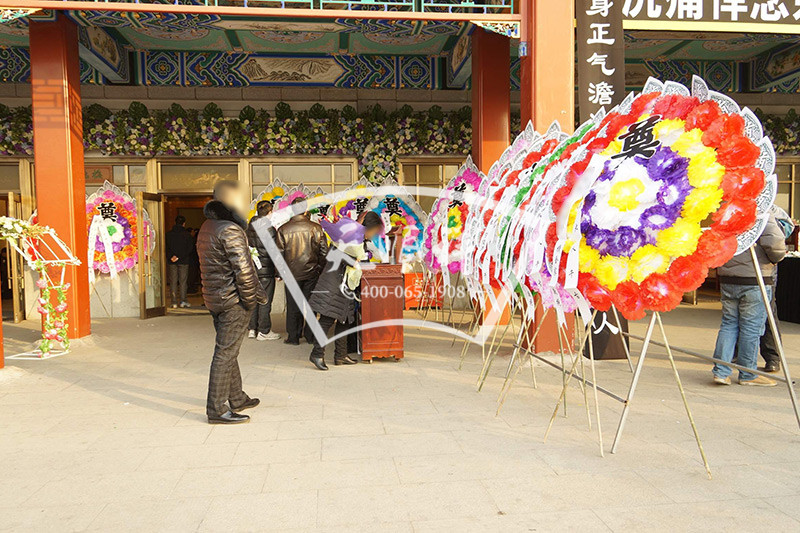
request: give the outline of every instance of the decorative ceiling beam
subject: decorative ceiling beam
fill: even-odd
[[[119,43],[104,28],[94,27],[84,27],[78,26],[79,40],[79,52],[80,58],[93,67],[111,82],[126,83],[130,81],[130,74],[129,55]]]
[[[334,9],[278,8],[207,5],[135,3],[129,2],[65,0],[3,0],[4,7],[8,9],[93,11],[142,12],[196,14],[211,14],[218,15],[287,18],[352,19],[409,20],[434,21],[471,21],[479,16],[482,22],[507,23],[521,22],[520,14],[509,13],[501,14],[495,13],[477,14],[465,12],[409,11],[338,10]]]
[[[520,38],[520,27],[521,25],[519,21],[511,22],[499,22],[487,20],[471,20],[473,24],[482,28],[485,30],[511,38],[518,39]]]

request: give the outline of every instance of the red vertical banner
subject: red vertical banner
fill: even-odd
[[[608,110],[625,98],[625,58],[621,0],[576,0],[577,40],[578,104],[581,122],[585,121],[602,107]]]

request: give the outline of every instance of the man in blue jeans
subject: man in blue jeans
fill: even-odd
[[[753,265],[750,250],[735,256],[724,265],[718,269],[721,293],[722,311],[722,320],[715,347],[714,357],[723,361],[731,362],[738,344],[737,361],[739,365],[756,370],[760,338],[763,332],[767,318],[767,312]],[[767,285],[767,297],[771,299],[773,271],[786,254],[785,238],[773,215],[770,215],[766,226],[755,247],[757,257],[762,277]],[[739,371],[739,385],[762,386],[768,387],[776,385],[776,381],[745,371]],[[730,385],[732,369],[725,365],[717,363],[713,367],[714,382],[721,385]]]

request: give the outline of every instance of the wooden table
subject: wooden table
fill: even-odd
[[[369,363],[374,358],[394,357],[397,361],[404,357],[404,335],[402,322],[404,306],[405,280],[400,265],[380,264],[371,264],[363,267],[361,291],[361,318],[363,327],[361,334],[362,360]],[[396,320],[395,324],[370,328],[368,324],[385,320]]]

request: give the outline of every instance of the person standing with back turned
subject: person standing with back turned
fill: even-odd
[[[321,226],[310,220],[306,212],[306,201],[302,198],[296,198],[291,205],[293,215],[291,219],[280,227],[277,232],[277,245],[287,264],[290,273],[295,279],[307,302],[310,297],[322,269],[326,262],[327,250],[327,239]],[[314,342],[313,336],[305,324],[300,306],[304,303],[295,301],[287,286],[286,291],[286,320],[287,338],[284,343],[298,346],[302,334],[310,344]]]
[[[269,301],[264,305],[258,304],[251,317],[249,328],[248,337],[261,341],[280,339],[280,335],[271,331],[271,311],[276,281],[276,271],[273,261],[264,245],[256,233],[253,223],[263,219],[269,223],[269,215],[272,211],[272,203],[266,200],[261,200],[256,207],[256,215],[250,222],[246,231],[250,247],[256,250],[258,259],[257,270],[260,283],[264,288]],[[274,243],[276,231],[270,223],[266,229]]]
[[[166,233],[166,253],[169,277],[172,308],[183,307],[190,307],[187,298],[187,290],[190,264],[194,255],[194,240],[189,230],[185,228],[186,218],[182,215],[177,215],[172,229]]]
[[[237,412],[258,405],[260,400],[248,396],[242,389],[242,380],[238,362],[239,350],[248,327],[251,313],[257,304],[267,304],[268,298],[258,278],[248,244],[246,233],[247,223],[242,216],[248,207],[245,193],[238,183],[233,181],[220,181],[214,187],[214,199],[204,206],[204,213],[207,219],[199,230],[197,246],[203,285],[203,296],[205,304],[211,313],[216,333],[215,349],[211,365],[206,409],[209,423],[216,424],[229,424],[247,422],[250,417]]]

